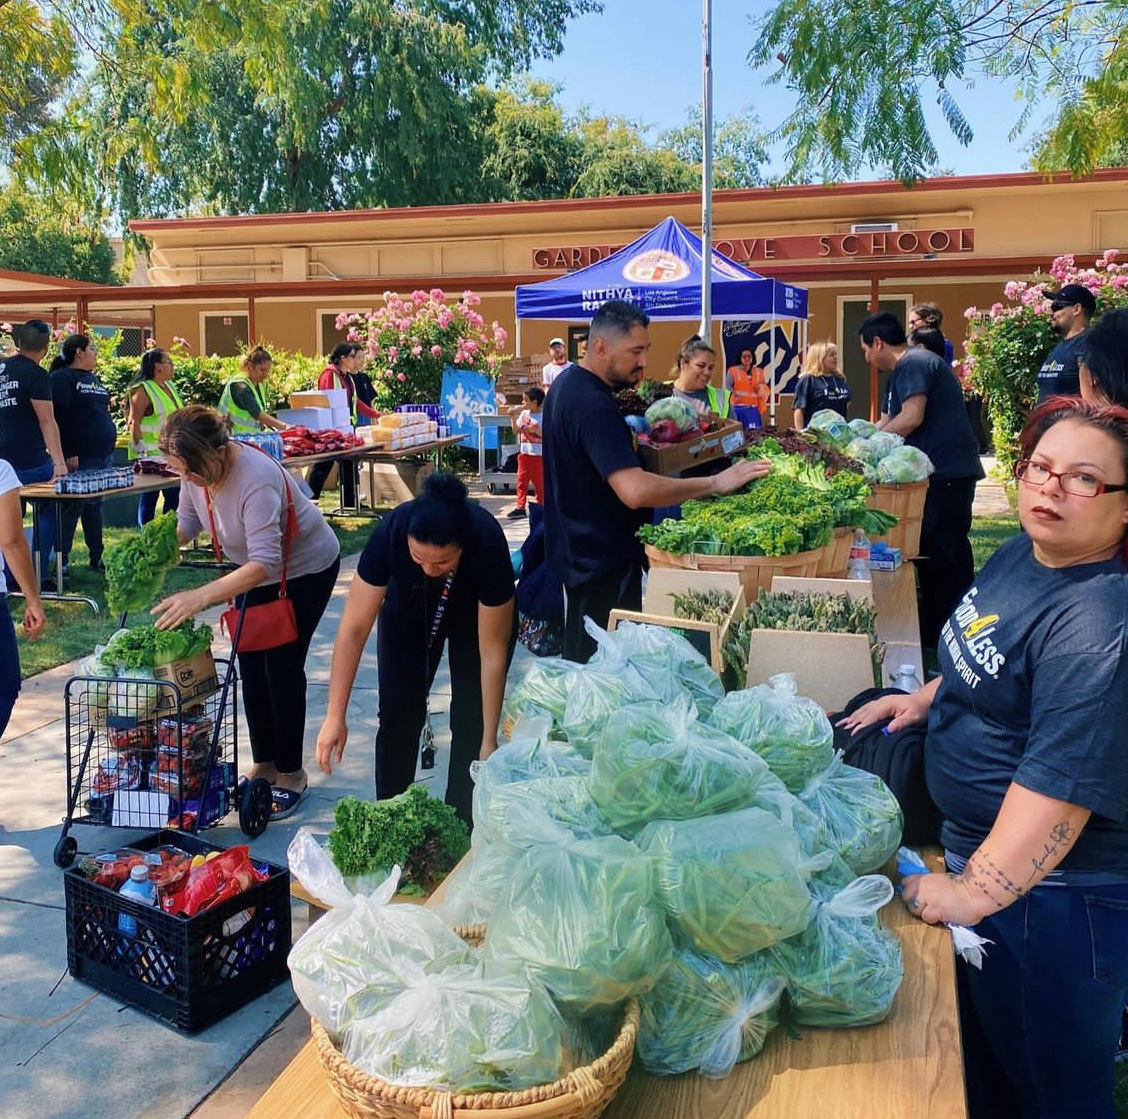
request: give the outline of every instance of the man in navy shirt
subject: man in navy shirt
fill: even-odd
[[[890,374],[879,428],[901,435],[906,442],[927,454],[936,470],[929,480],[920,539],[921,557],[917,562],[921,601],[920,623],[922,646],[936,648],[942,625],[974,578],[974,567],[969,535],[975,484],[984,474],[978,455],[978,445],[965,408],[961,387],[949,365],[936,354],[921,348],[909,348],[901,322],[889,312],[868,316],[857,329],[865,359]]]
[[[651,509],[702,497],[732,492],[771,469],[768,463],[745,460],[712,477],[679,479],[646,473],[639,464],[630,432],[612,393],[636,386],[644,374],[649,349],[648,316],[632,304],[614,300],[603,305],[591,322],[585,356],[558,376],[545,400],[543,431],[546,554],[550,567],[564,584],[567,604],[563,657],[585,664],[596,647],[583,628],[584,616],[605,627],[612,608],[640,610],[644,552],[636,530],[650,519]]]
[[[1054,395],[1080,396],[1079,362],[1083,354],[1091,319],[1096,309],[1095,298],[1090,290],[1079,284],[1069,284],[1054,292],[1045,293],[1050,300],[1051,321],[1054,331],[1064,339],[1046,356],[1038,374],[1038,403]]]

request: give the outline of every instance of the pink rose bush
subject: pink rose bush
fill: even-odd
[[[383,293],[382,306],[368,313],[340,314],[335,325],[365,346],[368,358],[368,370],[377,392],[376,406],[383,409],[406,403],[438,402],[444,367],[455,366],[495,375],[504,358],[508,334],[497,321],[488,324],[477,309],[482,297],[469,290],[457,299],[437,287],[429,291],[417,290],[405,296],[389,291]]]
[[[1051,293],[1068,284],[1082,284],[1094,294],[1098,316],[1109,308],[1128,307],[1128,263],[1120,263],[1118,250],[1107,249],[1097,257],[1091,267],[1079,267],[1073,255],[1058,256],[1052,263],[1048,275],[1039,273],[1029,280],[1011,280],[1003,286],[1003,299],[985,310],[970,306],[964,313],[969,325],[966,353],[955,369],[964,384],[984,396],[1001,473],[1009,477],[1009,469],[1016,456],[1018,434],[1037,397],[1037,373],[1050,350],[1061,340],[1053,331],[1050,316]]]

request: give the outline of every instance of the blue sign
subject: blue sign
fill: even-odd
[[[476,417],[481,413],[496,414],[496,386],[492,379],[482,373],[448,366],[444,370],[441,386],[440,402],[442,407],[448,434],[465,436],[463,445],[477,449],[479,445],[479,429]],[[486,430],[486,449],[497,449],[497,429]]]

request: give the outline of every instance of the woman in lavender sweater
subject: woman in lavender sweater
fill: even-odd
[[[289,491],[297,521],[297,535],[291,538],[287,574],[289,596],[295,609],[298,641],[277,648],[238,656],[244,708],[254,762],[249,778],[265,778],[272,786],[274,819],[294,812],[307,792],[307,776],[303,763],[306,699],[305,663],[310,643],[329,601],[340,566],[339,542],[317,508],[299,489],[287,471],[265,453],[230,440],[228,420],[212,409],[194,404],[170,414],[161,431],[160,450],[182,480],[177,532],[182,543],[209,529],[209,501],[219,546],[237,569],[199,588],[173,594],[154,606],[158,628],[171,628],[229,597],[252,606],[278,598]]]

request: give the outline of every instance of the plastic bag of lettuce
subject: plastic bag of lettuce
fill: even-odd
[[[878,461],[876,471],[878,482],[885,484],[910,484],[924,481],[936,470],[927,454],[912,446],[904,445],[892,450]]]
[[[588,839],[612,834],[611,826],[593,799],[587,780],[581,776],[540,777],[528,780],[494,785],[476,784],[473,796],[473,814],[475,822],[474,842],[491,844],[518,854],[537,843],[566,843],[575,839]]]
[[[699,722],[691,702],[683,695],[670,704],[648,702],[629,705],[613,713],[595,743],[590,781],[591,794],[611,825],[618,830],[632,832],[654,819],[682,819],[715,814],[752,805],[760,786],[774,779],[765,762],[737,741]]]
[[[763,809],[750,808],[715,816],[679,821],[658,820],[648,825],[637,838],[640,848],[655,858],[656,891],[680,943],[733,963],[808,927],[813,901],[806,882],[810,874],[830,861],[829,854],[804,861],[796,834]]]
[[[839,752],[824,772],[811,779],[798,794],[798,799],[824,822],[826,842],[856,874],[868,874],[880,868],[896,851],[900,844],[903,827],[903,816],[897,800],[879,776],[845,764]]]
[[[781,673],[772,676],[767,683],[729,693],[720,702],[706,721],[713,727],[731,736],[761,756],[792,793],[802,789],[808,780],[825,770],[833,758],[833,730],[822,707],[809,698],[798,696],[794,674]]]
[[[507,890],[488,925],[483,957],[488,965],[518,961],[545,984],[562,1009],[573,1014],[609,1008],[654,986],[671,960],[672,944],[662,910],[655,899],[651,860],[627,840],[612,836],[557,844],[538,844],[515,863]]]
[[[876,914],[893,896],[892,884],[882,875],[868,875],[845,886],[827,886],[811,880],[817,900],[815,915],[807,931],[770,949],[765,954],[787,978],[788,995],[795,1021],[803,1025],[834,1027],[870,1025],[885,1019],[903,977],[903,963],[898,939],[882,928]]]
[[[523,717],[533,717],[546,714],[551,717],[553,728],[559,730],[562,726],[569,690],[574,680],[581,671],[581,666],[567,661],[548,659],[535,662],[519,682],[510,690],[504,705],[505,720],[515,723]]]
[[[680,947],[658,986],[641,997],[637,1053],[646,1071],[656,1075],[673,1075],[696,1070],[709,1077],[726,1077],[735,1065],[756,1055],[779,1020],[779,1001],[787,983],[776,963],[765,952],[733,964]]]

